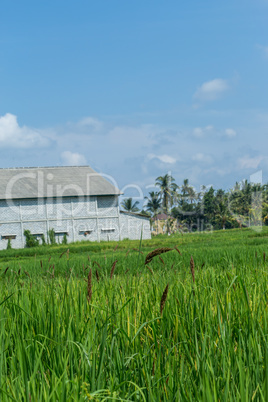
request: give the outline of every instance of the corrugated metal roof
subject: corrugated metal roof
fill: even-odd
[[[0,169],[0,199],[23,199],[38,198],[55,197],[78,196],[113,195],[121,194],[117,188],[107,180],[88,166],[69,166],[67,167],[49,167],[27,168],[16,168]]]
[[[160,213],[156,215],[153,219],[153,221],[158,220],[166,220],[168,219],[168,215],[164,213]]]
[[[126,211],[120,210],[120,213],[125,214],[127,214],[133,216],[139,216],[145,218],[150,219],[150,216],[140,213],[130,212],[132,211]]]

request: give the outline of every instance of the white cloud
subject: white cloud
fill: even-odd
[[[235,130],[230,128],[227,128],[225,131],[226,136],[230,138],[232,138],[236,136],[237,134]]]
[[[246,156],[238,159],[238,164],[241,169],[254,169],[258,168],[259,165],[263,158],[262,156],[250,157],[251,156]]]
[[[213,135],[215,138],[219,138],[223,137],[232,138],[236,137],[237,134],[235,130],[231,128],[223,129],[218,129],[212,126],[213,125],[209,125],[205,127],[198,127],[194,128],[192,133],[195,138],[204,138],[210,136],[208,135]]]
[[[74,153],[69,151],[65,151],[61,153],[61,157],[63,164],[73,166],[86,165],[86,159],[83,154],[78,153]]]
[[[201,101],[212,101],[217,99],[225,92],[229,89],[229,86],[227,80],[220,79],[218,78],[219,79],[214,79],[210,81],[208,81],[202,84],[197,90],[194,95],[194,98]]]
[[[8,113],[1,117],[0,118],[0,143],[1,147],[8,148],[40,148],[48,146],[50,142],[48,138],[40,134],[37,130],[24,126],[20,127],[17,121],[17,117],[12,114]]]
[[[258,45],[257,46],[261,51],[265,57],[268,57],[268,46]]]
[[[15,116],[10,114],[0,117],[0,147],[2,166],[9,165],[25,166],[68,165],[84,165],[88,163],[96,170],[104,172],[113,176],[119,184],[119,188],[128,183],[137,183],[143,186],[154,181],[155,177],[170,171],[178,184],[186,177],[196,186],[202,183],[213,183],[216,187],[233,185],[243,170],[253,172],[261,167],[267,175],[268,159],[264,155],[265,134],[267,137],[267,115],[263,115],[252,127],[246,127],[247,122],[239,124],[239,130],[236,134],[236,126],[230,116],[220,116],[220,123],[214,115],[201,112],[200,116],[194,112],[192,122],[196,116],[202,123],[197,123],[195,128],[189,124],[182,128],[178,125],[142,124],[122,123],[121,119],[115,120],[99,121],[90,117],[76,122],[68,122],[64,126],[52,127],[38,130],[19,125]],[[37,146],[41,147],[48,143],[48,147],[38,152]],[[6,149],[7,145],[14,148]],[[222,121],[227,121],[223,127]],[[100,129],[94,129],[94,125]]]
[[[148,154],[147,156],[149,160],[156,159],[160,160],[163,163],[168,164],[172,164],[176,163],[177,160],[175,158],[171,156],[166,154],[162,155]]]
[[[214,127],[210,125],[207,126],[203,128],[200,127],[194,128],[193,133],[194,137],[198,138],[202,138],[203,137],[208,133],[212,131],[213,131]]]
[[[83,127],[91,127],[95,130],[100,130],[103,126],[102,122],[101,122],[97,119],[90,117],[86,117],[84,118],[78,122],[78,126]]]
[[[204,163],[208,163],[209,164],[213,162],[213,158],[209,155],[202,153],[198,153],[192,156],[192,158],[193,161]]]

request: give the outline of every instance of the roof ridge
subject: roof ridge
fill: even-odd
[[[64,166],[40,166],[36,167],[32,166],[26,167],[7,167],[9,168],[0,167],[0,170],[9,170],[26,169],[44,169],[67,168],[89,168],[93,169],[88,165],[75,165],[73,166],[68,165]]]

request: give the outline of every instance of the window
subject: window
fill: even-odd
[[[68,237],[69,233],[67,232],[55,232],[55,235],[58,236],[62,236],[67,235]]]
[[[10,235],[3,235],[1,236],[2,240],[10,240],[8,239],[12,240],[16,239],[16,235],[12,234],[8,234]]]
[[[115,232],[115,228],[102,228],[101,231],[107,233],[111,233]]]
[[[41,238],[43,235],[43,233],[34,233],[31,235],[35,238]]]
[[[80,230],[79,233],[79,235],[84,235],[85,236],[89,235],[94,231],[92,230]]]

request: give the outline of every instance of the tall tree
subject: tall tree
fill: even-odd
[[[232,217],[231,213],[228,206],[228,198],[226,194],[225,194],[223,190],[218,190],[216,194],[215,201],[215,219],[216,223],[219,222],[222,229],[225,230],[227,222],[231,222],[233,218]]]
[[[170,174],[165,174],[167,175],[157,177],[156,182],[155,184],[160,188],[160,192],[162,197],[162,204],[163,212],[167,214],[169,214],[171,203],[172,205],[172,194],[173,188],[172,184],[176,181],[175,180]]]
[[[129,212],[138,212],[139,210],[140,209],[136,206],[140,203],[137,201],[133,202],[133,200],[130,196],[130,198],[127,198],[122,201],[121,205],[123,209]]]
[[[151,213],[153,217],[155,217],[159,211],[161,207],[161,196],[159,192],[157,192],[151,191],[153,192],[149,192],[149,197],[145,197],[148,201],[147,200],[146,210],[150,212]]]
[[[181,191],[182,195],[184,198],[188,198],[189,186],[189,181],[188,179],[184,179],[183,182],[182,186],[181,187]]]

